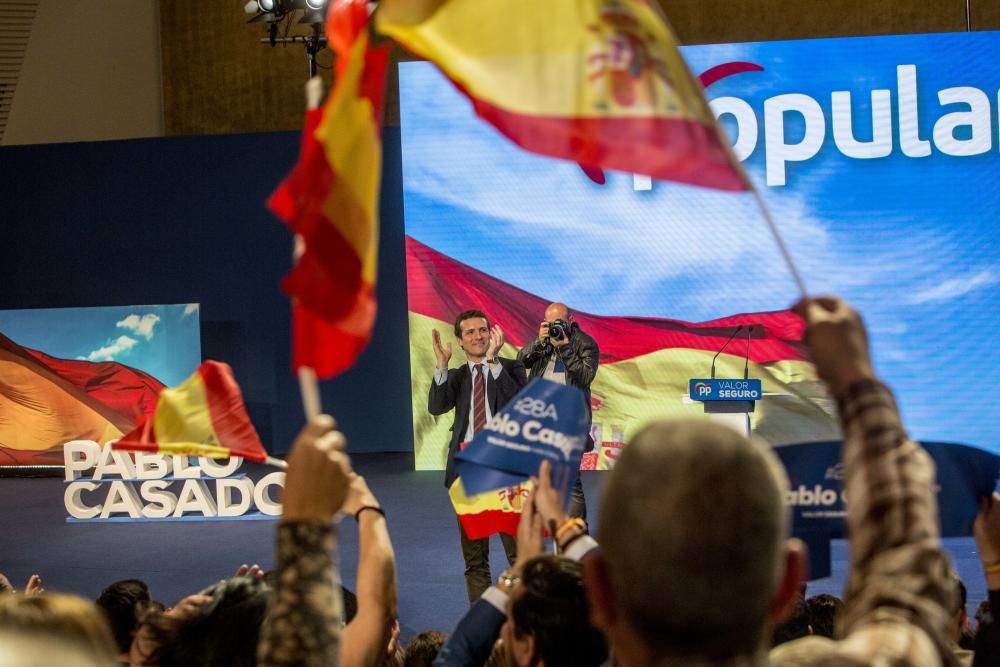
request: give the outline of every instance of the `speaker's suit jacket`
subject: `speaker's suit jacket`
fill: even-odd
[[[449,369],[446,381],[439,386],[432,378],[428,400],[428,411],[434,415],[440,415],[455,409],[455,417],[451,430],[445,478],[445,486],[450,487],[456,476],[454,468],[454,456],[465,437],[468,427],[472,388],[472,374],[467,363],[463,363],[461,367]],[[525,365],[520,361],[499,357],[502,368],[496,380],[492,376],[492,372],[487,364],[487,398],[491,415],[496,415],[503,406],[527,384]]]

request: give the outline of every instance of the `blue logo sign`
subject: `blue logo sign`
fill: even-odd
[[[537,474],[542,461],[550,461],[553,487],[559,489],[566,505],[570,486],[574,482],[588,435],[588,420],[582,392],[574,387],[539,379],[530,383],[478,432],[466,448],[455,455],[456,469],[466,495],[473,495],[522,483],[530,476]]]
[[[689,384],[689,395],[692,400],[701,401],[754,401],[762,399],[762,383],[760,379],[690,379]]]

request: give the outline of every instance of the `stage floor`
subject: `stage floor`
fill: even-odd
[[[0,479],[0,505],[4,508],[0,525],[0,570],[20,587],[32,573],[40,573],[45,589],[74,592],[92,599],[110,582],[128,577],[147,581],[155,598],[168,604],[232,574],[241,563],[259,563],[264,569],[272,568],[274,520],[143,523],[67,523],[63,500],[64,483],[61,478]],[[442,483],[443,471],[415,472],[411,453],[352,455],[354,466],[365,477],[385,508],[398,565],[400,621],[404,640],[418,632],[431,629],[450,632],[467,607],[456,520]],[[970,614],[985,596],[985,586],[972,537],[944,540],[958,572],[968,588]],[[357,529],[352,519],[340,522],[339,566],[345,585],[353,589],[357,559]],[[808,595],[825,592],[840,595],[848,563],[846,543],[837,539],[832,546],[832,577],[809,582]],[[599,538],[597,511],[605,472],[584,472],[583,479],[592,526]],[[495,576],[507,565],[498,539],[493,538],[491,561]]]

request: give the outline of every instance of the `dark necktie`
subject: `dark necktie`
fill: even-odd
[[[486,387],[485,372],[481,363],[474,366],[473,409],[473,434],[477,433],[486,425]]]

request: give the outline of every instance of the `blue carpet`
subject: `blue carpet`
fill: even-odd
[[[257,563],[266,569],[273,567],[273,521],[244,521],[141,523],[66,523],[62,497],[65,486],[61,479],[0,479],[0,505],[4,508],[0,534],[0,571],[21,587],[32,573],[41,573],[45,589],[74,592],[92,599],[111,581],[136,577],[148,582],[155,598],[168,604],[232,574],[241,563]],[[353,465],[365,478],[385,508],[397,558],[400,620],[404,639],[429,628],[450,631],[467,608],[456,520],[442,483],[443,472],[414,472],[412,454],[354,454]],[[944,542],[969,590],[970,611],[985,597],[985,586],[972,538],[952,538]],[[345,585],[353,589],[357,559],[357,531],[353,519],[340,522],[340,569]],[[833,542],[831,577],[810,582],[807,593],[841,593],[848,563],[846,542]],[[597,513],[604,473],[582,473],[592,524],[598,536]],[[491,560],[494,576],[507,565],[498,538],[492,538]],[[251,476],[258,478],[261,470],[246,464]]]

